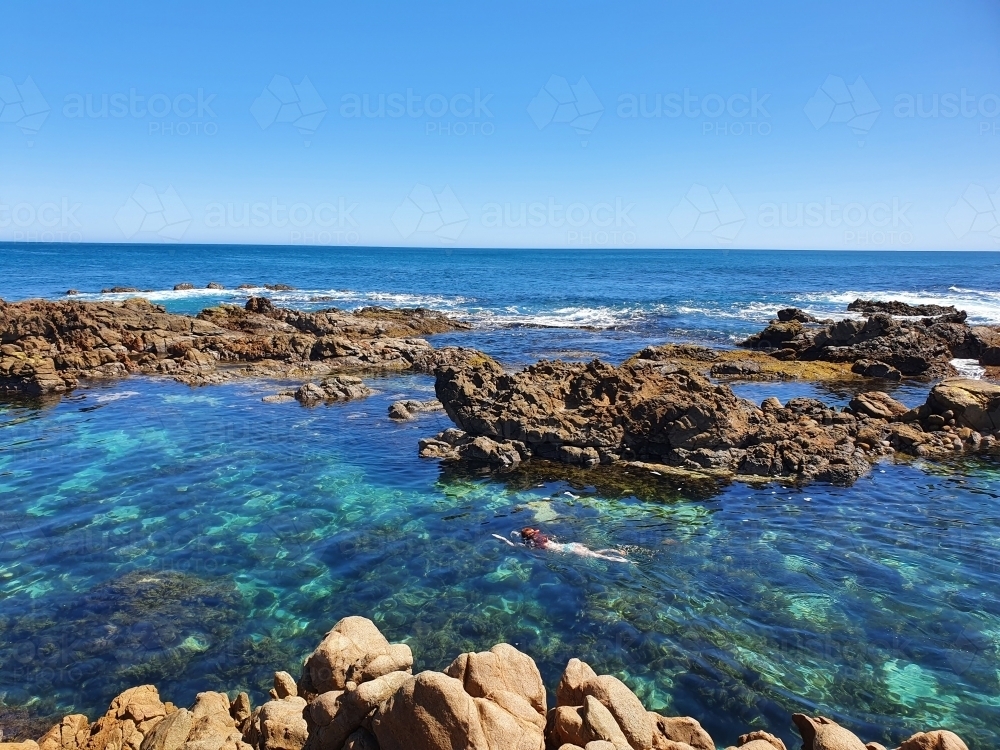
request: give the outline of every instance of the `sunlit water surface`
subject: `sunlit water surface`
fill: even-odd
[[[261,403],[275,383],[252,382],[194,389],[158,378],[88,385],[57,401],[0,401],[0,704],[44,717],[80,710],[95,718],[124,687],[152,681],[171,702],[188,706],[198,691],[248,689],[259,703],[278,668],[298,674],[302,659],[336,620],[351,613],[372,617],[389,638],[411,644],[418,669],[441,669],[459,652],[509,641],[535,658],[551,691],[568,659],[575,656],[624,679],[652,709],[698,717],[723,748],[751,727],[771,729],[795,747],[790,712],[822,713],[889,747],[916,730],[942,725],[960,732],[974,750],[1000,747],[1000,512],[997,463],[882,464],[851,488],[727,485],[714,494],[644,477],[642,496],[543,475],[491,478],[443,473],[439,463],[417,457],[417,441],[451,424],[440,412],[398,425],[385,417],[393,399],[434,395],[431,377],[408,375],[370,380],[378,394],[364,401],[317,407]],[[478,346],[512,365],[545,357],[622,359],[647,344],[680,339],[727,345],[759,327],[778,306],[798,303],[827,315],[860,285],[870,295],[971,304],[982,322],[1000,321],[997,258],[982,255],[963,271],[954,259],[856,257],[861,267],[890,269],[839,289],[832,284],[835,254],[705,255],[585,254],[579,268],[557,254],[441,254],[345,257],[339,267],[314,254],[268,255],[270,265],[183,249],[131,263],[77,249],[60,265],[39,254],[35,274],[6,275],[2,297],[55,296],[62,287],[130,282],[126,268],[143,268],[136,285],[163,290],[198,274],[234,285],[251,266],[260,278],[319,290],[341,288],[339,301],[277,300],[296,305],[428,304],[476,319],[477,330],[435,337],[434,343]],[[563,540],[623,550],[632,562],[619,564],[509,547],[495,540],[530,522]],[[734,387],[745,398],[813,396],[842,407],[857,386],[745,383]],[[225,297],[162,291],[151,295],[175,311],[194,312]],[[928,384],[910,383],[886,388],[911,407],[925,399]],[[578,318],[600,329],[534,328],[553,319],[563,327]],[[31,270],[32,258],[19,249],[18,268]]]

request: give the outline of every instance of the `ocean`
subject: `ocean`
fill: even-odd
[[[385,417],[392,400],[434,396],[430,375],[396,374],[369,379],[376,395],[362,401],[315,407],[260,402],[276,385],[256,380],[195,389],[157,377],[88,384],[57,400],[0,400],[0,717],[5,711],[47,717],[78,711],[95,718],[127,686],[151,681],[168,701],[189,706],[198,691],[247,689],[259,704],[276,669],[298,675],[302,660],[339,618],[353,613],[371,617],[389,638],[411,644],[418,669],[443,669],[458,653],[508,641],[534,657],[551,691],[569,657],[623,678],[652,710],[697,717],[723,748],[751,728],[768,728],[792,744],[791,712],[828,715],[865,738],[892,746],[919,729],[942,726],[960,733],[973,750],[1000,747],[1000,466],[989,460],[885,462],[853,486],[658,487],[639,496],[589,484],[585,472],[487,477],[450,471],[417,455],[417,441],[451,425],[439,411],[399,424]],[[426,306],[469,320],[474,329],[429,337],[433,344],[475,346],[513,367],[545,358],[622,360],[648,344],[686,341],[732,347],[783,307],[798,306],[820,317],[842,317],[855,297],[954,304],[974,323],[1000,324],[1000,253],[685,251],[593,251],[0,244],[0,299],[58,298],[73,287],[82,299],[123,299],[131,294],[102,294],[101,289],[128,285],[171,311],[187,313],[260,293],[291,307]],[[628,550],[630,566],[511,548],[492,539],[528,524],[539,524],[561,540]],[[733,389],[747,398],[813,396],[843,406],[854,386],[790,382],[737,384]],[[924,401],[929,384],[910,382],[886,387],[908,406]],[[292,291],[235,290],[239,284],[280,284]],[[199,288],[173,292],[182,281]]]

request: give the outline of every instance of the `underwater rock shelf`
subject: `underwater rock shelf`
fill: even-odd
[[[83,714],[67,715],[38,740],[0,744],[2,750],[392,750],[716,750],[715,742],[694,717],[667,717],[648,710],[625,684],[612,675],[598,675],[585,662],[571,658],[555,691],[555,706],[548,708],[546,689],[533,659],[503,642],[487,652],[461,654],[442,672],[424,671],[414,675],[411,650],[406,644],[390,644],[370,619],[354,616],[340,620],[305,661],[299,681],[286,672],[276,672],[269,701],[254,709],[247,694],[199,693],[190,710],[162,701],[155,686],[143,685],[126,690],[114,699],[105,715],[92,722]],[[863,743],[856,735],[829,719],[795,714],[791,719],[803,739],[802,750],[886,750],[880,743]],[[953,732],[938,729],[911,736],[897,750],[969,750]],[[788,750],[781,738],[758,729],[742,735],[732,750]]]

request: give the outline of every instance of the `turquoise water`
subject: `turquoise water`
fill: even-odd
[[[167,700],[189,705],[200,689],[249,689],[259,703],[276,668],[298,673],[302,659],[336,620],[351,613],[371,616],[391,639],[411,643],[418,668],[444,668],[459,651],[512,642],[535,658],[550,689],[572,655],[625,679],[651,708],[698,717],[723,747],[751,727],[770,728],[793,746],[790,712],[822,713],[887,746],[917,730],[944,725],[961,733],[973,750],[1000,747],[1000,475],[994,462],[884,463],[852,487],[679,487],[662,478],[643,477],[638,493],[616,491],[598,474],[523,473],[502,479],[452,474],[417,456],[417,440],[450,425],[440,413],[397,425],[385,417],[396,398],[432,396],[431,377],[403,375],[371,380],[378,394],[364,401],[312,408],[259,401],[278,386],[257,381],[196,389],[147,377],[88,386],[56,401],[0,401],[0,702],[44,717],[76,710],[97,716],[120,689],[153,681]],[[711,300],[718,310],[750,310],[778,259],[752,257],[729,275],[689,274],[666,285],[668,263],[638,254],[617,261],[662,269],[622,291],[614,285],[621,268],[589,286],[550,273],[532,293],[523,267],[510,265],[510,294],[536,315],[560,315],[568,301],[600,308],[633,293],[646,306],[636,318],[596,330],[533,328],[502,318],[502,286],[496,275],[457,271],[447,280],[418,271],[434,264],[421,256],[391,261],[411,269],[358,281],[370,259],[344,264],[354,296],[442,294],[444,288],[494,312],[473,331],[436,337],[434,343],[472,343],[515,363],[547,355],[623,357],[647,342],[683,338],[721,343],[755,328],[755,318],[652,310],[686,283],[690,299]],[[988,300],[997,285],[992,256],[972,256],[966,270],[928,255],[892,281],[913,296],[978,298],[984,320],[997,312]],[[624,549],[633,562],[623,565],[508,547],[491,538],[530,523],[541,525],[562,540]],[[128,281],[71,258],[65,267],[5,277],[0,295],[9,300],[74,285],[73,276]],[[769,305],[800,295],[835,300],[822,253],[811,272],[775,277]],[[852,388],[791,383],[737,385],[745,397],[811,395],[843,405]],[[315,277],[280,268],[256,269],[262,280],[334,288],[330,266],[315,262]],[[928,385],[911,383],[893,389],[910,406],[923,400]],[[205,295],[163,300],[174,307],[208,304]],[[171,284],[194,276],[195,265],[169,272]],[[475,268],[512,261],[469,258]],[[787,255],[793,271],[809,260]],[[215,279],[209,256],[200,275]],[[167,286],[166,271],[149,286]],[[690,256],[672,263],[698,265]]]

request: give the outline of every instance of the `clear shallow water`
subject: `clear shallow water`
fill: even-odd
[[[410,642],[419,668],[443,668],[458,652],[509,640],[536,658],[550,689],[572,655],[625,679],[650,707],[697,716],[724,747],[749,727],[768,727],[792,743],[791,711],[821,712],[888,746],[918,729],[941,725],[960,731],[974,750],[1000,746],[1000,476],[994,463],[883,464],[852,488],[727,487],[708,495],[663,484],[637,497],[581,485],[522,476],[501,480],[443,474],[437,463],[416,457],[416,440],[449,425],[439,413],[398,425],[385,418],[388,403],[400,397],[429,398],[432,379],[413,375],[373,380],[380,393],[366,401],[314,408],[260,402],[276,385],[253,382],[197,389],[144,377],[84,388],[55,402],[0,402],[0,702],[45,715],[80,710],[97,716],[121,688],[151,680],[169,700],[189,705],[198,690],[247,688],[261,701],[276,668],[293,672],[334,621],[350,613],[371,616],[391,639]],[[604,257],[605,271],[561,264],[558,254],[467,255],[463,269],[443,278],[444,252],[389,255],[384,275],[370,259],[298,258],[299,268],[273,250],[276,266],[251,265],[263,281],[415,295],[454,293],[497,308],[506,296],[548,314],[568,299],[594,304],[633,297],[643,305],[682,293],[735,310],[766,294],[776,307],[831,281],[837,254],[807,254],[759,254],[728,275],[719,270],[726,256],[710,253],[703,269],[693,254],[631,260],[647,269],[645,280]],[[679,338],[718,342],[757,328],[749,319],[704,316],[704,321],[680,312],[606,330],[500,328],[494,321],[471,332],[435,337],[435,343],[475,344],[512,363],[547,356],[622,358],[647,343]],[[71,256],[58,268],[18,248],[20,274],[4,274],[0,296],[9,299],[117,283],[160,289],[179,281],[243,282],[220,272],[236,260],[182,248],[154,263],[146,247],[133,256],[135,275],[109,249],[107,258]],[[884,262],[894,286],[920,291],[974,279],[983,292],[998,288],[994,256],[912,256],[906,261],[868,257],[861,265]],[[509,548],[491,539],[529,523],[541,524],[562,540],[626,549],[634,563],[622,565]],[[842,405],[852,395],[848,387],[768,382],[735,387],[745,397],[812,395]],[[904,384],[893,393],[911,406],[923,399],[927,384]],[[190,310],[213,300],[203,296],[166,302]],[[598,253],[573,256],[594,263]]]

